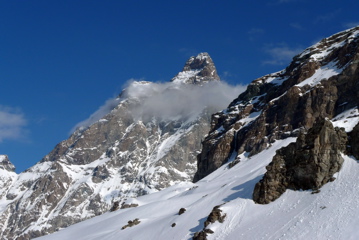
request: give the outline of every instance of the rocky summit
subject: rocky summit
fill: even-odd
[[[109,211],[115,202],[119,205],[127,199],[155,192],[180,182],[191,181],[196,170],[196,156],[201,148],[201,140],[208,131],[211,113],[221,109],[203,105],[196,108],[197,112],[179,113],[173,110],[176,106],[165,106],[169,109],[160,109],[160,103],[155,97],[159,95],[174,96],[189,89],[200,88],[208,82],[220,80],[213,62],[208,53],[202,53],[187,60],[182,72],[178,73],[169,83],[161,85],[144,81],[132,82],[115,101],[117,105],[106,115],[88,126],[81,126],[66,140],[60,143],[36,165],[16,176],[13,166],[6,157],[1,156],[0,171],[6,171],[7,175],[1,179],[2,200],[7,206],[1,209],[1,239],[29,239],[51,233],[75,223]]]
[[[15,167],[9,160],[7,155],[0,155],[0,197],[3,198],[7,193],[8,188],[12,185],[15,180],[17,176],[15,172]]]
[[[202,84],[211,81],[219,81],[220,79],[218,75],[214,64],[211,58],[208,53],[201,53],[195,57],[191,57],[186,63],[182,71],[175,76],[171,81],[173,82],[197,84]]]

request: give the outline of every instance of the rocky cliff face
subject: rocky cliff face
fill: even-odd
[[[296,142],[278,150],[271,163],[266,167],[267,171],[262,180],[256,184],[253,195],[253,200],[257,203],[266,204],[275,200],[281,196],[287,189],[298,190],[305,190],[312,189],[317,190],[328,182],[334,180],[333,175],[339,171],[342,165],[343,161],[341,154],[346,151],[347,139],[347,135],[343,129],[335,128],[329,120],[322,119],[318,119],[312,128],[307,133],[301,132],[298,137]]]
[[[357,112],[357,107],[359,103],[359,87],[358,83],[359,69],[359,26],[324,39],[295,57],[289,66],[282,71],[259,78],[254,81],[248,86],[247,90],[231,103],[227,109],[217,113],[212,117],[210,134],[204,139],[202,151],[198,156],[198,168],[193,181],[198,181],[212,172],[228,161],[245,152],[252,156],[266,148],[277,139],[282,139],[292,136],[297,136],[301,129],[305,131],[311,128],[318,118],[333,119],[347,111]],[[352,137],[354,142],[356,137]]]
[[[6,204],[1,213],[1,239],[29,239],[53,232],[85,219],[104,213],[110,209],[114,201],[122,202],[127,198],[135,197],[157,191],[179,182],[191,180],[196,170],[196,156],[201,147],[201,140],[208,131],[211,113],[220,109],[213,109],[209,106],[204,106],[197,112],[184,115],[176,115],[164,116],[148,111],[148,100],[152,95],[165,94],[171,94],[175,91],[181,91],[192,83],[194,88],[199,88],[208,82],[219,80],[213,61],[208,54],[204,53],[189,59],[184,68],[165,88],[157,89],[154,83],[146,82],[135,82],[122,92],[118,100],[119,104],[108,114],[90,126],[78,129],[66,140],[60,143],[36,165],[17,176],[14,172],[8,181],[3,180],[0,184],[6,184],[1,188],[3,197],[1,201]],[[13,171],[13,167],[6,158],[2,158],[0,170]]]

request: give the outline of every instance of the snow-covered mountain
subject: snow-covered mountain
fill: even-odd
[[[66,140],[60,143],[38,163],[24,172],[16,175],[13,167],[6,157],[0,156],[1,183],[0,217],[1,239],[29,239],[51,233],[75,223],[109,211],[113,206],[126,207],[123,203],[127,199],[155,192],[178,183],[191,181],[196,170],[196,156],[201,148],[201,141],[208,132],[211,114],[225,107],[229,101],[238,95],[238,90],[220,82],[213,61],[207,53],[203,53],[189,59],[182,71],[169,82],[163,84],[141,81],[134,81],[115,99],[110,102],[113,106],[108,114],[99,116],[98,112],[85,122]]]
[[[3,198],[6,193],[7,189],[11,186],[15,179],[16,179],[17,175],[15,172],[15,166],[9,161],[8,156],[4,155],[0,155],[0,198]]]
[[[182,182],[158,192],[135,198],[128,198],[125,202],[125,206],[138,206],[106,213],[40,239],[108,239],[295,239],[358,239],[359,189],[358,181],[359,171],[359,115],[358,111],[359,99],[359,26],[339,33],[323,40],[293,58],[292,62],[285,70],[257,79],[224,110],[213,115],[209,133],[204,140],[202,150],[198,157],[198,169],[194,177],[195,183]]]

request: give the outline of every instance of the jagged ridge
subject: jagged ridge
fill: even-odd
[[[227,109],[214,115],[211,122],[211,131],[204,141],[202,151],[198,158],[198,169],[193,181],[197,181],[206,176],[228,161],[233,154],[238,155],[246,151],[251,155],[258,153],[269,146],[276,140],[298,135],[300,129],[309,130],[318,118],[332,118],[349,109],[357,108],[359,102],[358,97],[359,87],[357,83],[359,56],[359,26],[334,35],[321,41],[317,44],[307,49],[302,53],[293,58],[292,62],[285,70],[256,79],[248,86],[247,90],[231,103]]]

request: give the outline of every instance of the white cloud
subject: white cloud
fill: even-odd
[[[201,112],[205,107],[209,107],[217,111],[221,110],[227,107],[233,99],[235,99],[239,94],[245,90],[245,86],[240,85],[234,86],[228,84],[222,81],[223,82],[211,82],[202,86],[192,85],[181,85],[170,83],[150,83],[145,85],[131,84],[129,88],[129,96],[134,97],[140,97],[147,96],[140,108],[134,110],[135,115],[142,117],[148,117],[155,116],[162,119],[169,119],[188,118]]]
[[[303,49],[298,47],[294,48],[289,47],[287,44],[280,44],[275,46],[271,45],[270,45],[265,48],[265,52],[270,55],[271,58],[262,62],[265,65],[279,65],[288,64],[294,56],[301,52]]]
[[[189,118],[201,112],[206,107],[211,107],[214,111],[218,111],[227,107],[240,93],[244,91],[246,87],[241,85],[235,86],[230,85],[224,82],[211,82],[203,86],[191,85],[181,85],[169,82],[163,83],[158,83],[148,82],[145,84],[133,79],[127,85],[123,98],[141,98],[141,105],[135,109],[132,109],[132,113],[135,118],[147,119],[154,116],[162,120],[185,118]],[[79,127],[87,127],[100,119],[109,112],[122,100],[117,98],[109,100],[87,119],[77,124],[72,131]]]
[[[0,142],[1,142],[7,139],[17,140],[22,139],[26,136],[26,131],[24,127],[27,125],[27,121],[25,118],[23,113],[18,109],[0,105]]]

